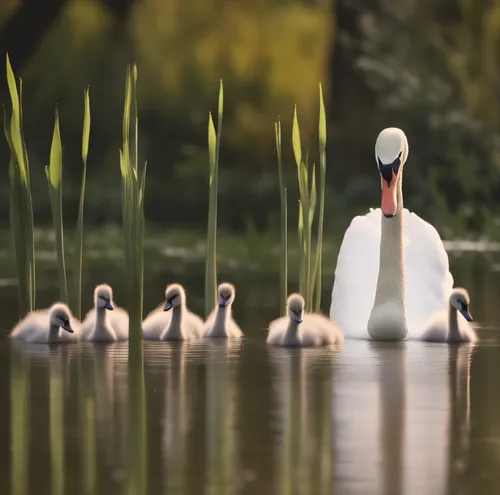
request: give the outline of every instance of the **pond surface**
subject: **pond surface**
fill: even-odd
[[[452,346],[414,342],[390,344],[348,340],[340,351],[269,349],[265,343],[267,323],[278,314],[278,271],[223,269],[220,278],[236,282],[235,316],[248,337],[238,345],[221,342],[185,344],[146,343],[144,347],[144,375],[128,364],[127,344],[100,345],[78,344],[57,347],[17,345],[4,338],[0,345],[0,493],[16,495],[109,494],[267,494],[414,495],[497,494],[500,481],[500,304],[497,296],[500,276],[489,256],[469,254],[451,258],[456,284],[468,287],[471,295],[471,312],[480,326],[478,346]],[[186,285],[190,309],[202,312],[203,265],[158,258],[146,274],[146,312],[160,303],[166,282],[180,281]],[[93,285],[104,280],[114,285],[117,305],[123,297],[119,262],[111,261],[90,266],[86,280],[86,308],[90,304]],[[0,302],[5,336],[16,320],[16,290],[8,281],[0,286]],[[39,269],[39,306],[47,305],[57,297],[55,267],[48,262]],[[328,309],[333,269],[326,269],[324,307]]]

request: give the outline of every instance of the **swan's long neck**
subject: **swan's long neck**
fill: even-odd
[[[228,325],[231,314],[231,303],[226,306],[222,307],[218,307],[215,321],[214,326],[216,336],[225,337],[228,333]]]
[[[168,329],[169,339],[183,340],[182,323],[184,316],[185,311],[185,307],[182,303],[180,306],[174,307],[172,309],[172,318]]]
[[[459,335],[460,337],[458,326],[458,316],[456,308],[450,304],[449,311],[449,317],[448,315],[449,323],[447,341],[460,341]]]
[[[96,316],[95,326],[92,335],[92,339],[96,340],[103,339],[108,339],[110,335],[114,338],[114,331],[110,325],[107,320],[107,309],[103,307],[97,305],[95,306]]]
[[[101,307],[96,305],[96,326],[101,327],[105,326],[106,320],[106,308]]]
[[[49,335],[49,342],[53,342],[58,341],[60,328],[58,325],[50,324]]]
[[[290,318],[288,324],[285,336],[285,340],[286,342],[290,342],[298,339],[299,329],[300,328],[299,323]]]
[[[403,244],[403,204],[402,181],[402,170],[400,174],[397,187],[397,206],[396,215],[390,219],[382,215],[381,228],[381,236],[379,266],[379,272],[374,303],[368,324],[368,331],[371,337],[376,340],[402,340],[407,334],[407,328],[405,298],[404,257]]]

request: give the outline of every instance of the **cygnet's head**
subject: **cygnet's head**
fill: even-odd
[[[165,301],[164,311],[167,311],[173,308],[177,308],[185,304],[185,299],[186,297],[184,288],[179,284],[172,284],[166,287],[165,295],[166,303]]]
[[[469,311],[470,298],[468,293],[466,289],[462,288],[454,288],[450,296],[450,304],[463,315],[465,319],[469,322],[473,320],[473,319]]]
[[[385,217],[390,218],[396,215],[397,211],[397,195],[398,185],[401,181],[402,171],[408,155],[409,150],[408,143],[405,133],[400,128],[386,128],[380,132],[375,145],[375,155],[377,166],[381,175],[382,193],[381,209]]]
[[[65,304],[61,303],[56,303],[51,306],[49,313],[50,324],[61,328],[65,330],[70,333],[72,333],[75,331],[71,328],[70,321],[70,310]]]
[[[94,303],[97,308],[104,308],[108,310],[113,310],[114,308],[112,303],[113,299],[113,294],[112,289],[109,285],[105,284],[101,284],[96,287],[94,293]]]
[[[219,299],[218,304],[220,308],[226,307],[232,304],[234,300],[235,296],[235,286],[230,283],[223,283],[218,286],[218,291]]]
[[[292,294],[288,297],[287,302],[288,314],[291,320],[297,323],[301,323],[303,319],[303,314],[305,302],[303,297],[299,294]]]

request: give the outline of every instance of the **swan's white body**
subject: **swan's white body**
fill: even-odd
[[[203,327],[203,336],[206,338],[239,338],[243,337],[243,332],[232,317],[232,306],[235,296],[235,290],[233,284],[224,283],[219,285],[218,291],[219,295],[219,300],[218,305],[207,318]]]
[[[437,342],[441,343],[446,342],[450,343],[469,342],[477,342],[477,336],[473,327],[459,312],[458,304],[452,300],[457,296],[462,296],[464,302],[467,307],[466,314],[472,322],[472,318],[468,312],[469,297],[467,292],[463,289],[454,289],[450,297],[448,308],[442,310],[431,316],[422,336],[422,340],[429,342]]]
[[[376,155],[381,164],[391,163],[401,157],[401,167],[390,180],[392,187],[387,186],[382,179],[383,193],[382,206],[391,217],[384,216],[380,207],[363,216],[354,217],[345,234],[338,257],[330,311],[330,316],[338,322],[347,338],[370,338],[384,340],[402,340],[407,336],[413,338],[421,337],[426,323],[433,314],[446,306],[453,286],[453,278],[449,270],[448,257],[440,237],[435,228],[416,215],[403,208],[402,181],[402,170],[407,154],[407,142],[403,132],[398,129],[386,129],[381,133],[377,142]],[[392,193],[394,197],[386,198]]]
[[[10,334],[9,338],[30,343],[39,343],[43,344],[56,343],[66,343],[75,342],[80,339],[81,331],[81,323],[72,314],[67,305],[60,303],[56,303],[48,309],[34,311],[25,316],[15,327]],[[59,310],[70,323],[73,333],[68,332],[53,322],[54,316],[54,310]]]
[[[126,341],[129,337],[129,315],[124,309],[114,306],[112,303],[113,296],[111,287],[107,286],[105,283],[96,287],[94,294],[94,308],[88,312],[83,322],[83,340],[98,342],[109,342]],[[105,304],[106,301],[111,305],[108,309]],[[104,303],[101,297],[105,297]]]
[[[202,336],[203,328],[203,320],[196,314],[188,310],[186,303],[186,296],[184,288],[179,284],[173,284],[168,286],[165,293],[166,301],[163,310],[166,313],[171,313],[171,317],[169,322],[164,328],[158,340],[165,341],[178,341],[198,339]]]
[[[172,318],[172,311],[165,312],[164,309],[165,304],[163,303],[149,313],[142,323],[143,339],[146,340],[158,341],[169,325]]]
[[[341,344],[343,341],[343,335],[336,323],[320,314],[308,313],[303,314],[304,302],[303,298],[298,294],[292,294],[288,299],[288,314],[275,320],[270,323],[267,343],[271,345],[289,347],[306,347],[323,346],[335,344]],[[301,315],[300,321],[297,321],[297,314]],[[291,309],[297,312],[292,313]]]

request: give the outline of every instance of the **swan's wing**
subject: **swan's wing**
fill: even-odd
[[[82,338],[85,338],[89,336],[93,329],[95,325],[96,316],[96,312],[94,308],[90,310],[89,310],[84,319],[82,323],[82,328],[81,332]]]
[[[128,340],[129,336],[129,316],[127,311],[119,307],[115,307],[113,311],[109,314],[108,318],[111,325],[119,341],[120,340]]]
[[[243,332],[239,326],[233,318],[231,316],[231,318],[228,323],[228,337],[233,338],[240,338],[244,336]]]
[[[163,303],[150,313],[143,322],[142,326],[143,332],[143,340],[160,340],[161,335],[170,322],[171,318],[171,311],[166,312],[163,310],[164,304]]]
[[[280,317],[270,322],[269,326],[269,330],[266,342],[271,345],[278,345],[280,344],[287,327],[288,321],[287,323],[288,317]]]
[[[191,336],[198,338],[203,335],[203,329],[204,323],[202,319],[196,314],[188,310],[187,309],[185,315],[187,327]]]
[[[449,299],[453,286],[453,278],[449,270],[449,260],[441,239],[436,229],[417,215],[404,209],[404,243],[406,294],[406,304],[407,318],[410,338],[420,338],[426,324],[435,313],[447,308]]]
[[[338,322],[346,337],[355,338],[368,338],[367,324],[374,300],[378,275],[381,231],[381,209],[370,210],[367,215],[355,217],[345,233],[338,257],[330,311],[330,316]],[[421,336],[425,324],[434,313],[445,307],[453,286],[453,278],[449,270],[448,257],[436,228],[404,208],[403,219],[407,320],[409,328],[409,337],[417,338]]]
[[[367,323],[373,305],[378,275],[381,228],[380,209],[374,210],[363,216],[357,216],[351,222],[345,233],[338,256],[330,310],[330,317],[336,320],[346,337],[355,338],[369,338],[367,330]]]

